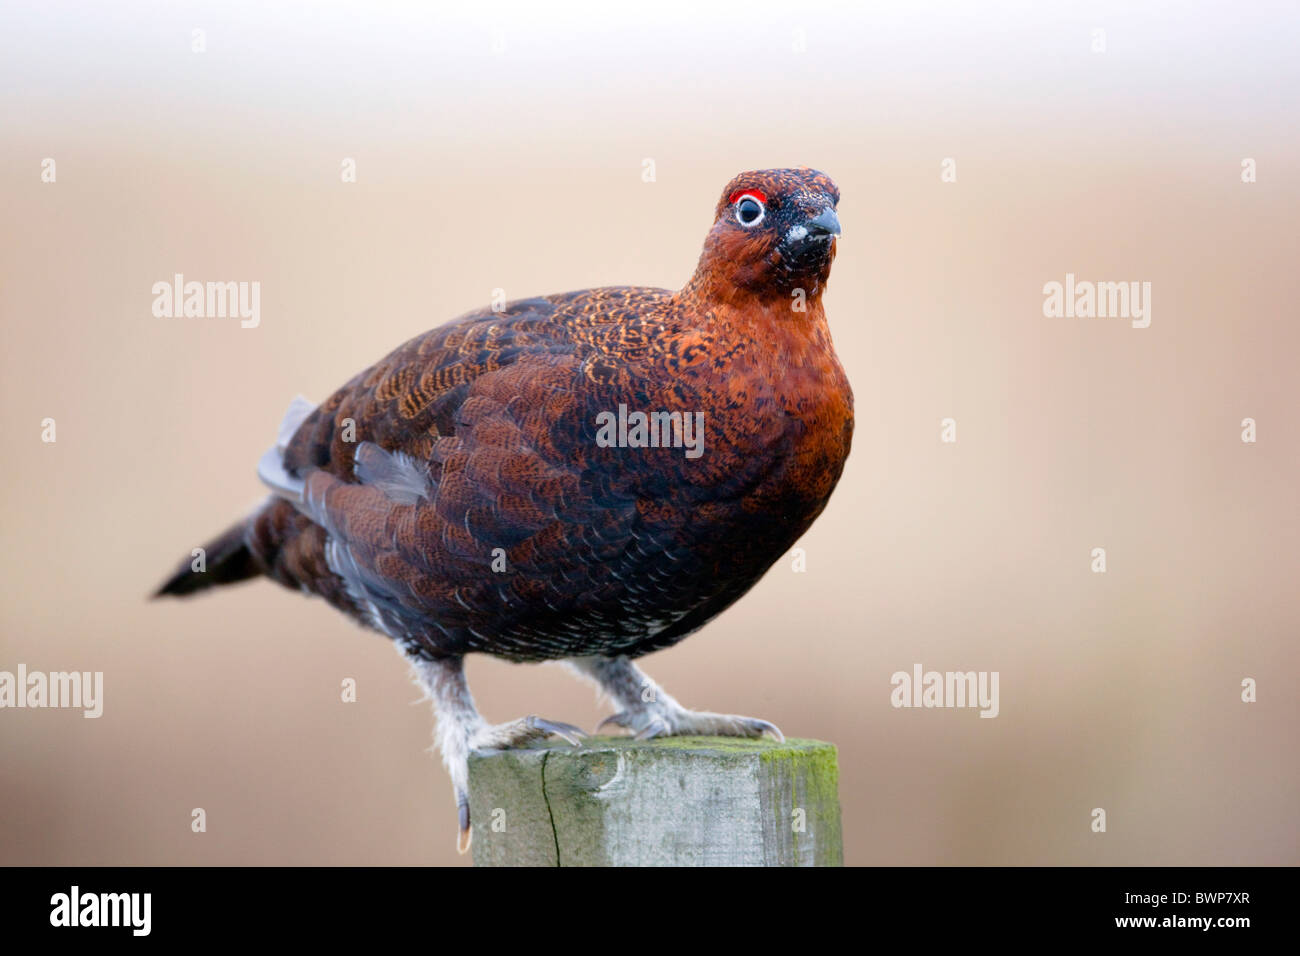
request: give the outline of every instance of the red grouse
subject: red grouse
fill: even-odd
[[[564,659],[600,685],[620,711],[609,720],[639,735],[781,735],[774,725],[759,719],[687,710],[638,670],[633,659],[682,640],[736,601],[795,543],[825,507],[850,452],[853,395],[832,344],[821,300],[840,234],[837,187],[822,172],[801,168],[743,172],[723,190],[695,273],[680,291],[630,287],[600,288],[527,299],[468,314],[410,340],[344,385],[319,406],[295,400],[258,472],[273,493],[258,510],[207,545],[206,572],[184,564],[158,594],[181,595],[261,575],[314,595],[395,641],[435,704],[440,747],[455,789],[463,847],[468,840],[467,756],[472,750],[518,746],[553,734],[578,743],[578,728],[532,716],[491,726],[476,711],[461,665],[475,651],[519,662]]]

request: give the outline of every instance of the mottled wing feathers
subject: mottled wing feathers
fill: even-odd
[[[284,464],[291,472],[315,466],[350,479],[355,443],[370,439],[386,449],[401,449],[420,461],[431,457],[433,437],[455,433],[455,418],[476,379],[513,363],[523,354],[572,349],[569,345],[546,330],[557,309],[550,299],[533,299],[511,304],[505,311],[474,313],[412,339],[342,387],[305,420],[285,449]]]
[[[283,537],[267,553],[289,582],[322,593],[392,636],[428,650],[459,651],[492,638],[508,645],[518,624],[521,656],[536,656],[543,635],[523,627],[525,617],[568,615],[585,603],[595,607],[613,596],[600,590],[611,578],[604,564],[625,554],[635,543],[636,499],[589,474],[595,415],[616,396],[589,375],[599,314],[572,312],[555,321],[556,300],[539,299],[511,305],[506,312],[474,315],[412,340],[338,391],[305,419],[283,451],[283,472],[303,482],[301,510],[310,528],[275,504],[259,524],[277,524]],[[501,622],[493,636],[474,634],[473,615],[494,608]],[[307,578],[325,568],[329,581]],[[264,528],[260,537],[275,540],[279,536]]]

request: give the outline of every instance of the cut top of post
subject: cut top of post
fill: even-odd
[[[784,742],[712,737],[673,737],[644,741],[621,737],[590,738],[581,748],[554,742],[535,748],[474,754],[470,760],[470,795],[474,862],[478,866],[635,865],[841,865],[842,853],[837,756],[834,745],[816,740],[791,739]]]

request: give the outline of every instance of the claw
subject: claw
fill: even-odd
[[[588,736],[586,732],[576,726],[566,723],[551,721],[531,715],[528,719],[531,726],[550,735],[557,736],[576,747],[581,746],[582,739]]]
[[[612,724],[616,726],[626,728],[629,717],[627,711],[623,711],[612,714],[603,720],[597,725],[596,730],[598,732],[608,724]]]
[[[660,717],[656,716],[645,727],[635,734],[635,739],[640,740],[649,740],[664,734],[669,734],[671,730],[667,722]]]
[[[597,727],[597,732],[610,724],[630,730],[635,740],[649,740],[657,737],[677,734],[694,735],[711,735],[760,737],[767,733],[779,743],[785,743],[785,736],[775,724],[763,719],[684,711],[672,717],[645,711],[620,711],[605,718]]]
[[[759,730],[759,737],[764,733],[769,733],[778,743],[784,743],[785,739],[783,734],[779,728],[774,724],[763,719],[752,718],[750,721],[752,728]]]
[[[647,740],[662,735],[671,733],[671,727],[662,717],[656,716],[652,717],[643,727],[637,728],[637,715],[629,711],[622,711],[613,714],[604,719],[597,727],[597,731],[610,724],[629,730],[634,731],[633,738],[639,740]]]
[[[457,841],[457,851],[461,856],[469,851],[472,841],[472,830],[470,826],[470,815],[468,795],[464,793],[457,793],[457,799],[459,830]]]
[[[698,735],[713,736],[760,737],[767,733],[780,744],[785,744],[785,736],[776,724],[756,717],[738,717],[732,714],[711,714],[679,709],[670,714],[656,713],[654,709],[622,710],[603,719],[595,729],[598,733],[607,723],[630,731],[635,740],[652,740],[656,737],[679,734],[689,736]]]

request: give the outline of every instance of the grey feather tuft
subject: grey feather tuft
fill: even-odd
[[[264,453],[258,464],[258,477],[277,495],[296,504],[302,503],[304,483],[302,479],[288,473],[283,464],[283,452],[305,419],[315,410],[316,406],[299,394],[290,404],[279,427],[276,444]]]
[[[430,496],[430,483],[426,472],[416,461],[400,451],[388,452],[371,442],[362,442],[357,447],[354,459],[354,473],[360,483],[380,489],[395,504],[410,505]]]

